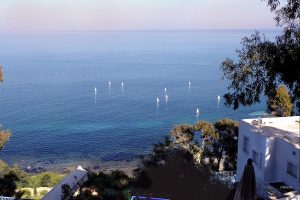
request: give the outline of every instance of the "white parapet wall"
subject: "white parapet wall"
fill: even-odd
[[[69,185],[72,192],[75,192],[79,187],[81,185],[88,180],[87,173],[87,171],[80,166],[79,165],[76,169],[67,176],[58,184],[49,191],[42,199],[43,200],[60,200],[62,195],[62,185],[66,185],[65,184]]]

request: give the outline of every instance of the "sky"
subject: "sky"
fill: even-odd
[[[275,28],[275,23],[273,19],[273,15],[269,10],[265,1],[257,0],[0,0],[0,32],[11,31],[112,31],[135,30],[190,30],[213,29],[271,29]]]

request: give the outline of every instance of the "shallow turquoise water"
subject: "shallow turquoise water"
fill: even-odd
[[[214,121],[220,118],[228,117],[238,120],[242,118],[249,118],[249,113],[265,110],[265,102],[235,111],[223,106],[224,101],[217,102],[217,95],[223,95],[227,90],[227,81],[221,79],[220,63],[227,57],[234,57],[234,50],[240,46],[240,38],[251,33],[247,31],[192,31],[190,32],[81,32],[37,33],[0,33],[0,63],[4,65],[5,82],[0,85],[0,121],[4,128],[10,129],[13,135],[4,150],[0,152],[0,158],[11,164],[17,163],[23,166],[38,164],[44,165],[65,162],[73,162],[119,160],[130,160],[148,151],[152,144],[162,139],[175,124],[188,123],[194,123],[197,119]],[[165,101],[164,87],[167,87],[168,102]],[[197,107],[201,111],[199,116],[194,115]],[[156,102],[157,97],[161,98],[158,106]],[[112,81],[111,87],[108,86],[108,80]],[[266,32],[271,37],[273,32]],[[95,96],[94,87],[98,88]],[[190,88],[188,81],[193,82]],[[122,90],[121,81],[125,84]]]

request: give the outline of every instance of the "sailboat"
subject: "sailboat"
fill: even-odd
[[[157,98],[157,103],[159,103],[159,101],[160,101],[158,97]]]
[[[196,110],[196,114],[199,114],[200,112],[198,108]]]

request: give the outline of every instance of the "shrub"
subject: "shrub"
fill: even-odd
[[[53,187],[61,181],[61,180],[65,177],[61,175],[53,172],[44,172],[36,175],[30,176],[28,176],[28,175],[22,178],[18,183],[18,187],[30,187],[34,188],[39,187]]]
[[[47,190],[41,190],[39,193],[40,198],[41,197],[45,196],[48,192]]]
[[[30,199],[33,198],[32,195],[31,190],[27,189],[22,189],[20,192],[21,198],[25,198],[26,200],[26,198]]]

